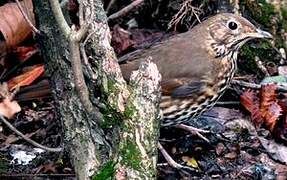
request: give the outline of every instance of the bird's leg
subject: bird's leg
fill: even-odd
[[[158,148],[164,157],[168,164],[174,168],[179,169],[183,168],[183,166],[173,160],[172,158],[163,147],[158,141]]]
[[[207,138],[202,135],[202,133],[210,133],[210,131],[197,128],[195,128],[195,127],[183,124],[178,124],[180,125],[176,125],[175,127],[181,129],[182,129],[189,132],[193,134],[195,134],[199,137],[203,139],[205,141],[209,143],[210,142]]]

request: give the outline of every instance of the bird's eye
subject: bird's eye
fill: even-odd
[[[233,21],[229,21],[227,25],[229,29],[234,30],[236,30],[238,27],[237,23]]]

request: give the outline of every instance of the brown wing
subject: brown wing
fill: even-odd
[[[128,80],[132,71],[137,70],[141,62],[151,56],[153,60],[153,62],[157,64],[158,69],[162,76],[162,91],[163,95],[170,95],[176,97],[192,96],[194,94],[201,91],[201,90],[205,85],[204,81],[203,81],[207,74],[211,72],[212,66],[208,60],[209,56],[202,44],[195,42],[200,42],[199,37],[201,36],[205,36],[204,31],[200,32],[189,31],[189,32],[182,34],[176,36],[148,49],[140,50],[134,53],[125,56],[119,59],[123,64],[120,65],[124,78]]]
[[[161,83],[162,87],[162,95],[168,95],[174,97],[182,97],[193,96],[193,95],[198,93],[201,92],[205,85],[205,83],[201,81],[194,81],[188,82],[188,80],[184,79],[171,79],[169,80],[164,81]]]

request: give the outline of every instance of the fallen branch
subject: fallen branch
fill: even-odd
[[[111,20],[118,18],[123,16],[129,12],[133,9],[135,8],[144,2],[144,0],[136,0],[134,1],[130,4],[117,12],[113,14],[108,17],[108,21]]]
[[[54,152],[60,152],[64,149],[60,148],[53,148],[47,147],[38,143],[26,136],[18,130],[9,122],[1,115],[0,114],[0,118],[3,123],[11,130],[21,137],[26,141],[33,145],[34,146],[42,149],[47,151]]]

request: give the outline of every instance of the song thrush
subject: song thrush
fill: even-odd
[[[258,29],[246,19],[240,16],[228,13],[223,13],[214,16],[204,21],[187,32],[175,36],[151,47],[125,56],[120,59],[121,65],[121,69],[125,79],[128,79],[132,71],[136,70],[141,62],[151,56],[153,60],[156,64],[162,76],[162,80],[161,84],[162,90],[162,96],[160,105],[163,115],[162,126],[171,126],[186,122],[191,118],[195,118],[205,111],[212,107],[221,96],[229,85],[237,67],[236,63],[237,59],[237,55],[240,47],[250,39],[259,38],[273,38],[270,33]]]

